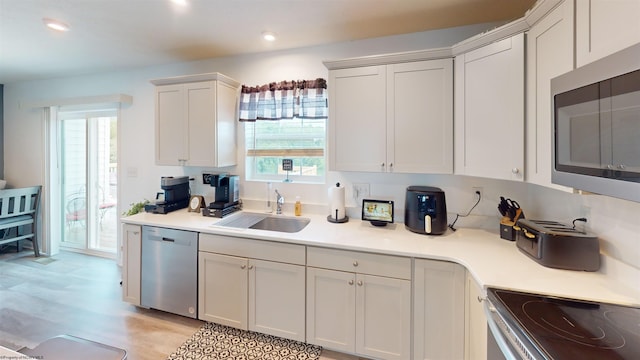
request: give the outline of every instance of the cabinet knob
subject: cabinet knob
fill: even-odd
[[[361,280],[360,279],[357,283],[358,286],[362,286],[363,285],[363,281]]]
[[[351,285],[355,284],[354,283],[354,280],[349,280],[348,284]]]
[[[249,265],[248,269],[250,270],[254,268],[254,266],[253,265]]]
[[[618,169],[624,170],[626,167],[624,164],[620,164],[616,167],[618,167]]]
[[[389,166],[391,168],[393,168],[393,163],[390,163]]]
[[[132,233],[134,234],[132,235],[138,235],[141,233],[137,231],[136,231]]]
[[[480,303],[484,300],[481,296],[477,296],[477,301]]]
[[[353,264],[354,267],[357,267],[358,266],[358,262],[356,261],[354,261]]]
[[[381,163],[381,167],[384,168],[385,167],[385,163],[383,163],[385,162]]]
[[[514,174],[518,174],[520,172],[519,168],[514,168],[510,171]]]
[[[246,265],[241,265],[241,269],[245,269],[246,267]]]

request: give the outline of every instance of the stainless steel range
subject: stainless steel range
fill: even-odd
[[[573,300],[519,292],[489,288],[487,293],[489,302],[487,303],[490,329],[507,359],[545,359],[549,360],[598,359],[640,359],[640,308],[611,304]]]

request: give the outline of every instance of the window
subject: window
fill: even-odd
[[[325,164],[326,124],[326,119],[307,119],[294,118],[275,121],[245,122],[246,166],[246,176],[248,180],[285,180],[287,176],[295,182],[324,182],[326,168]],[[293,159],[293,170],[288,173],[282,169],[282,159]]]
[[[324,79],[299,81],[285,81],[278,83],[272,83],[258,87],[243,86],[240,107],[240,121],[245,123],[246,164],[246,179],[251,180],[283,180],[287,179],[298,182],[324,183],[325,171],[326,126],[327,112],[326,83]],[[282,164],[284,159],[291,159],[293,163],[293,171],[284,171]]]

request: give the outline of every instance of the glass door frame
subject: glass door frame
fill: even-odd
[[[99,144],[95,143],[99,138],[98,132],[101,125],[111,129],[111,121],[118,121],[118,109],[110,108],[93,108],[89,107],[80,109],[74,108],[70,110],[63,107],[56,112],[58,157],[57,163],[59,186],[52,189],[60,194],[57,207],[62,215],[59,221],[60,246],[68,250],[115,258],[117,251],[118,224],[116,219],[115,232],[116,244],[113,249],[100,248],[100,243],[103,215],[100,211],[117,211],[117,199],[107,208],[102,208],[100,188],[105,195],[109,189],[105,189],[99,180]],[[84,167],[84,174],[80,175],[84,181],[84,185],[78,185],[74,192],[67,188],[67,183],[65,165],[65,133],[64,128],[66,121],[83,120],[84,150],[84,156],[82,160]],[[64,241],[72,226],[83,226],[84,231],[80,230],[80,236],[84,238],[79,242]],[[80,207],[75,214],[69,209],[69,203],[72,199],[76,199]],[[105,177],[109,178],[109,160],[106,164],[102,164]],[[105,117],[109,123],[102,125],[98,121],[105,121]],[[110,146],[110,140],[105,146]],[[111,206],[115,210],[110,210]],[[116,123],[116,132],[118,127]],[[55,204],[52,209],[56,208]],[[111,186],[110,182],[107,186]]]

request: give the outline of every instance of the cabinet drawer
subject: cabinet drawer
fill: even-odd
[[[411,258],[366,253],[351,251],[312,247],[307,247],[307,266],[338,270],[352,272],[411,280]]]
[[[199,242],[199,251],[209,252],[249,258],[266,260],[301,265],[305,265],[305,246],[250,239],[224,236],[200,233]]]

